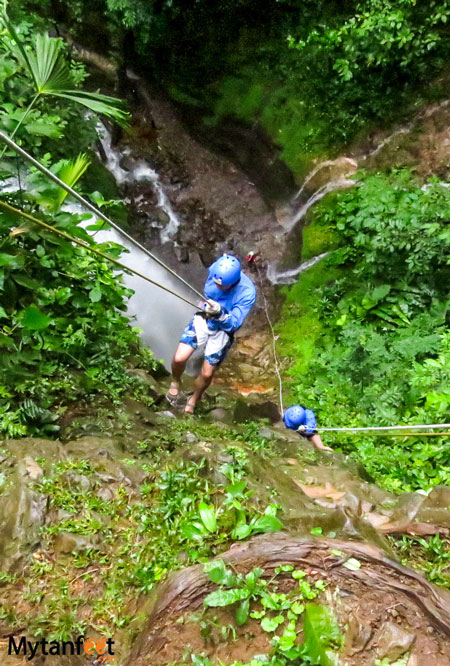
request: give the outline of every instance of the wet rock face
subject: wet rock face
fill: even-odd
[[[0,471],[5,476],[0,495],[0,571],[10,572],[17,570],[40,544],[40,529],[44,525],[48,508],[47,497],[36,491],[35,484],[43,476],[43,470],[35,458],[41,458],[47,461],[64,459],[65,456],[60,443],[32,438],[9,441],[5,446],[3,460],[0,464]]]
[[[177,242],[180,247],[186,251],[188,258],[191,253],[197,252],[203,265],[207,267],[212,263],[220,252],[219,247],[226,242],[231,235],[230,225],[221,218],[220,213],[209,211],[204,205],[200,199],[188,199],[181,204],[180,209],[182,219],[186,222],[180,226],[177,235]],[[228,243],[229,250],[232,251],[233,247]]]
[[[243,259],[250,250],[263,249],[265,260],[269,261],[283,253],[283,240],[275,236],[281,229],[275,211],[276,201],[288,199],[295,190],[290,172],[277,161],[276,150],[268,141],[250,128],[239,128],[228,136],[229,149],[223,150],[211,139],[196,135],[193,127],[184,125],[174,104],[139,81],[132,103],[137,109],[134,115],[132,131],[118,144],[121,150],[129,150],[132,157],[121,161],[123,169],[135,159],[143,159],[158,172],[164,190],[180,223],[179,230],[169,243],[161,243],[160,232],[165,226],[162,213],[155,200],[141,183],[127,184],[121,188],[130,206],[130,232],[147,247],[157,252],[184,277],[201,286],[204,279],[203,267],[208,265],[222,252],[231,251]],[[254,164],[254,172],[262,175],[263,183],[249,174],[249,162]],[[150,112],[154,129],[148,133],[147,113]],[[197,127],[202,136],[204,128],[197,117]]]

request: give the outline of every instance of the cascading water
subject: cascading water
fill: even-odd
[[[173,354],[178,340],[185,326],[194,313],[195,309],[177,298],[133,274],[123,274],[124,284],[134,292],[128,300],[127,314],[135,319],[135,325],[142,329],[141,340],[153,351],[155,358],[162,360],[167,367]],[[95,232],[95,239],[97,243],[115,243],[125,248],[126,252],[120,259],[123,263],[147,276],[166,287],[195,302],[197,297],[192,292],[140,249],[133,245],[117,231],[113,229],[101,229]],[[63,207],[66,211],[79,214],[87,212],[79,203],[68,203]],[[92,216],[82,224],[87,227],[97,220]]]
[[[106,159],[105,166],[115,179],[118,186],[128,183],[135,183],[148,182],[152,183],[158,198],[158,207],[165,212],[168,217],[169,222],[160,232],[161,243],[165,243],[172,240],[179,227],[180,222],[173,209],[160,181],[159,177],[156,171],[149,166],[144,160],[132,158],[130,149],[125,149],[121,151],[111,146],[111,136],[105,125],[100,122],[97,126],[97,131]],[[130,167],[127,171],[122,167],[120,163],[123,157],[127,157]]]
[[[137,326],[142,329],[141,337],[144,344],[151,348],[156,358],[161,360],[168,366],[182,331],[193,314],[194,309],[182,301],[132,274],[123,274],[124,284],[134,292],[128,302],[127,313],[134,318]],[[169,222],[160,232],[161,242],[165,243],[172,239],[180,224],[179,220],[173,210],[160,182],[158,174],[143,160],[133,158],[129,150],[120,151],[111,146],[111,136],[104,124],[98,124],[97,130],[106,160],[105,166],[115,179],[118,186],[131,183],[150,182],[157,193],[159,207],[167,214]],[[122,258],[123,263],[194,302],[196,298],[195,294],[142,251],[133,245],[116,230],[104,228],[94,232],[96,243],[113,242],[125,248],[126,252]],[[74,213],[87,213],[79,203],[68,203],[64,209]],[[129,170],[121,166],[122,157],[128,157]],[[95,218],[91,218],[83,224],[88,227]]]
[[[304,217],[312,205],[313,205],[329,193],[339,189],[345,189],[351,187],[355,184],[354,181],[344,177],[337,180],[328,182],[317,190],[297,212],[285,226],[287,232],[291,231]]]
[[[267,272],[267,278],[273,285],[286,284],[293,284],[300,273],[310,268],[323,258],[327,256],[330,252],[325,252],[310,259],[302,263],[295,268],[282,271],[277,271],[273,265],[269,266]]]

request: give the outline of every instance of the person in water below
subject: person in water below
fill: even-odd
[[[333,451],[332,448],[324,445],[320,436],[317,431],[316,417],[313,411],[301,405],[295,405],[290,407],[284,412],[283,421],[286,427],[296,431],[303,437],[312,442],[316,449],[329,451]]]
[[[185,413],[193,414],[197,403],[212,381],[216,368],[223,362],[232,343],[235,332],[240,328],[255,303],[256,291],[254,284],[241,270],[241,264],[235,256],[224,254],[210,266],[204,290],[207,300],[201,304],[202,311],[195,315],[184,331],[172,361],[172,370],[173,380],[167,393],[166,397],[171,404],[175,404],[178,398],[182,376],[189,358],[197,347],[205,344],[204,357],[201,372],[195,381],[193,393],[188,400],[185,407]]]

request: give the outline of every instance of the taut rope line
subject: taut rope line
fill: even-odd
[[[279,387],[279,403],[281,415],[282,416],[284,412],[283,399],[283,386],[280,367],[276,347],[276,338],[273,326],[270,318],[268,304],[264,291],[264,287],[261,273],[256,260],[254,264],[257,270],[264,304],[265,315],[271,332],[272,340],[272,346],[275,371],[277,376]]]
[[[137,241],[117,224],[105,215],[81,195],[63,181],[46,167],[33,157],[5,134],[4,132],[0,131],[0,139],[38,169],[42,173],[52,180],[81,203],[95,215],[111,226],[130,242],[183,283],[203,300],[204,296],[171,268]]]
[[[71,236],[65,232],[54,227],[25,212],[20,210],[5,202],[0,201],[0,207],[4,208],[54,233],[89,251],[98,256],[133,274],[162,289],[197,309],[198,305],[141,273],[127,266],[121,262],[109,256],[82,240]]]

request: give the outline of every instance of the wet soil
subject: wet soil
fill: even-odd
[[[406,653],[411,654],[410,663],[422,666],[447,666],[450,661],[450,640],[410,594],[412,581],[400,570],[389,570],[388,562],[361,560],[361,574],[353,576],[347,569],[345,576],[337,558],[332,563],[325,553],[311,553],[301,560],[301,567],[310,582],[325,580],[328,588],[316,601],[328,604],[336,615],[343,637],[342,658],[348,666],[373,666],[376,658],[388,658],[393,661]],[[238,661],[246,663],[256,656],[270,652],[270,639],[256,620],[249,620],[244,626],[236,627],[233,608],[202,610],[203,596],[215,586],[206,582],[201,588],[198,578],[188,570],[177,575],[178,579],[161,590],[162,598],[167,600],[165,610],[156,608],[151,618],[153,622],[138,641],[127,664],[163,666],[181,662],[184,655],[205,654],[217,664],[220,659],[225,666]],[[225,556],[225,560],[232,562],[233,570],[246,572],[254,566],[262,566],[265,556],[260,550],[253,560],[247,555],[244,562],[234,559],[233,548]],[[296,584],[291,578],[277,578],[278,592],[291,592]],[[285,560],[280,559],[280,563],[291,563],[288,554]],[[253,604],[250,610],[260,610],[261,606]],[[259,538],[269,544],[271,536]],[[298,642],[302,642],[302,633],[300,628]],[[272,561],[268,568],[272,571],[275,565]]]

